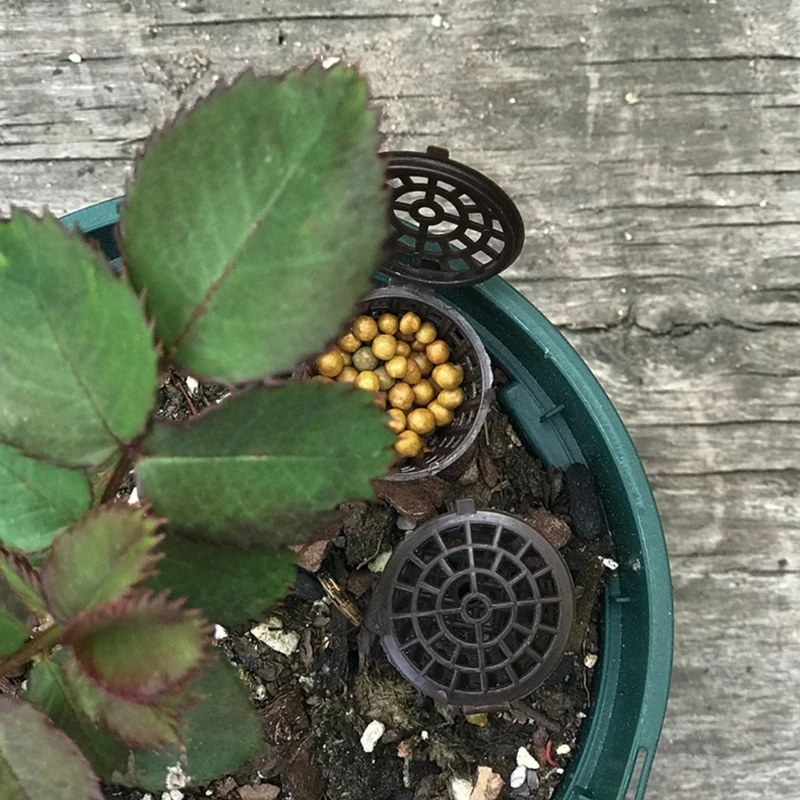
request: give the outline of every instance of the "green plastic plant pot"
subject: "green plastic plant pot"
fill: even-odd
[[[667,550],[656,506],[645,473],[629,436],[606,394],[580,357],[547,319],[503,279],[496,277],[480,285],[447,289],[436,294],[454,307],[474,326],[494,361],[511,379],[498,390],[498,397],[530,445],[545,462],[563,468],[575,462],[584,462],[596,478],[620,566],[606,588],[601,634],[601,649],[590,714],[583,728],[581,740],[556,796],[558,800],[642,800],[666,710],[673,652],[673,602]],[[118,217],[118,201],[103,202],[62,218],[66,226],[80,229],[98,243],[111,261],[119,257],[113,229]]]

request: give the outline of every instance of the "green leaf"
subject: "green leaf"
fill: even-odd
[[[165,593],[154,597],[151,591],[135,589],[123,597],[82,613],[67,627],[62,641],[72,645],[77,660],[82,670],[93,683],[108,693],[129,702],[147,704],[162,696],[180,691],[209,662],[210,628],[198,611],[184,609],[182,601],[170,601]]]
[[[247,547],[255,545],[274,547],[306,538],[319,523],[320,515],[348,499],[370,499],[373,495],[370,481],[386,472],[392,457],[390,447],[394,439],[370,393],[341,385],[288,383],[275,389],[253,389],[226,402],[183,428],[159,424],[144,442],[146,455],[135,468],[140,495],[151,503],[156,513],[169,519],[173,528],[207,540]]]
[[[48,547],[57,533],[83,514],[89,508],[91,500],[87,479],[81,472],[60,468],[22,455],[13,448],[0,444],[0,541],[7,546],[29,553],[41,551]]]
[[[77,234],[67,234],[53,218],[36,219],[23,212],[15,212],[9,221],[0,222],[0,442],[14,447],[27,456],[66,466],[90,466],[98,464],[142,431],[156,395],[156,355],[145,317],[133,292]]]
[[[41,568],[42,586],[49,611],[57,621],[66,622],[83,611],[122,597],[131,587],[155,572],[154,566],[159,557],[152,552],[162,537],[155,532],[164,521],[146,516],[144,509],[118,505],[99,507],[88,513],[68,530],[57,537]]]
[[[27,680],[26,698],[40,707],[59,729],[65,732],[77,745],[100,777],[108,781],[116,771],[124,771],[127,766],[128,749],[119,741],[95,726],[81,709],[73,690],[66,682],[61,670],[54,660],[47,658],[38,663],[31,672]]]
[[[181,711],[189,707],[195,698],[184,692],[163,696],[150,705],[127,702],[109,694],[93,684],[82,671],[71,651],[63,660],[62,671],[65,682],[75,701],[77,708],[98,726],[103,728],[130,747],[144,747],[148,748],[177,746],[181,743],[178,733]]]
[[[173,595],[186,598],[187,605],[198,609],[209,619],[224,625],[230,625],[260,617],[269,606],[287,593],[287,585],[294,581],[296,555],[289,551],[268,551],[260,550],[249,552],[185,537],[171,531],[164,539],[159,548],[165,557],[159,563],[158,573],[147,582],[154,590],[171,589]]]
[[[46,616],[47,612],[41,592],[40,576],[32,567],[23,554],[0,547],[0,583],[13,593],[28,611],[40,617]],[[0,589],[0,597],[4,593]]]
[[[263,747],[261,723],[249,700],[248,695],[233,666],[228,662],[221,660],[191,685],[190,690],[205,697],[202,702],[185,714],[182,741],[185,751],[174,749],[166,752],[136,751],[132,754],[130,772],[120,781],[148,790],[156,792],[165,788],[169,768],[180,764],[190,786],[202,785],[213,779],[237,769],[242,762],[257,755]]]
[[[24,558],[17,554],[8,552],[0,548],[0,658],[18,651],[29,637],[31,628],[35,621],[29,605],[24,598],[29,598],[29,593],[36,595],[35,589],[28,585],[28,579],[33,580],[26,571]]]
[[[367,87],[354,68],[339,67],[326,71],[318,64],[303,72],[292,72],[280,78],[259,78],[245,72],[232,86],[217,91],[155,137],[142,158],[122,214],[122,244],[131,281],[138,290],[146,289],[147,307],[156,320],[156,333],[174,362],[195,375],[227,382],[244,382],[287,369],[331,339],[369,285],[369,277],[378,264],[387,227],[382,165],[378,157],[377,113],[368,106]]]
[[[45,715],[31,705],[11,697],[0,695],[0,799],[9,800],[103,800],[98,780],[93,774],[89,765],[76,746],[65,734],[54,727]]]
[[[30,632],[27,626],[14,614],[9,610],[0,601],[0,658],[11,654],[17,651],[25,642],[28,639]]]

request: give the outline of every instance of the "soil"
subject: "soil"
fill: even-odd
[[[270,612],[271,624],[300,635],[299,647],[287,657],[250,635],[254,622],[231,629],[219,645],[244,675],[264,725],[264,753],[234,774],[209,786],[164,793],[163,799],[288,800],[442,800],[453,797],[452,780],[462,778],[475,785],[477,767],[489,767],[505,782],[500,794],[481,794],[481,798],[526,798],[549,800],[571,757],[576,756],[581,725],[589,711],[598,643],[598,617],[606,571],[601,560],[613,551],[608,535],[587,543],[572,533],[563,472],[546,467],[528,452],[501,408],[493,406],[481,436],[465,459],[441,477],[405,483],[378,483],[378,502],[345,504],[341,524],[326,529],[324,538],[300,553],[300,562],[313,571],[299,570],[295,590]],[[472,497],[478,509],[504,510],[528,520],[560,550],[571,571],[576,591],[576,611],[569,651],[552,675],[514,710],[467,717],[460,709],[440,708],[405,681],[389,663],[379,645],[359,653],[359,626],[379,577],[374,560],[397,545],[409,529],[434,516],[454,510],[455,499]],[[176,378],[161,389],[160,417],[180,420],[225,396],[224,388],[199,386],[192,392]],[[525,784],[513,791],[508,783],[522,746],[541,764],[538,770],[528,770]],[[385,733],[371,754],[362,748],[361,735],[373,719],[385,725]],[[104,789],[107,800],[142,800],[147,793],[110,785]]]

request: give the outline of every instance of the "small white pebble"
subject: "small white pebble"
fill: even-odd
[[[372,561],[368,565],[369,571],[375,574],[381,574],[385,569],[392,555],[392,551],[390,550],[381,553]]]
[[[214,637],[216,641],[220,641],[228,637],[228,631],[222,626],[218,624],[215,624],[214,629]]]
[[[625,102],[630,105],[634,105],[639,104],[640,100],[637,94],[633,92],[627,92],[624,96]]]
[[[341,61],[340,57],[330,56],[323,59],[322,63],[322,67],[327,70],[339,63]]]
[[[516,761],[518,767],[523,767],[527,769],[538,770],[540,766],[538,762],[525,747],[520,747],[517,752]]]
[[[518,766],[512,772],[509,779],[509,784],[512,789],[520,788],[527,780],[527,768],[523,766]]]
[[[195,393],[199,387],[199,382],[195,378],[191,376],[186,376],[186,385],[190,392],[191,393]]]
[[[585,36],[581,35],[580,37],[579,35],[579,43],[584,44],[588,41],[587,40]]]
[[[361,745],[364,752],[369,753],[373,752],[378,742],[384,734],[386,729],[384,724],[377,720],[372,720],[365,729],[361,737]]]
[[[260,701],[265,699],[267,695],[267,691],[263,684],[260,683],[255,687],[253,695],[255,699]]]
[[[633,235],[629,232],[625,231],[627,232],[624,232],[624,237],[625,241],[632,241],[633,239]]]
[[[302,43],[303,42],[295,41],[293,44],[295,48],[299,48],[303,46]]]
[[[602,561],[604,567],[612,571],[616,571],[619,567],[619,563],[613,559],[609,558],[603,558]]]
[[[763,208],[767,206],[767,201],[766,199],[762,199],[759,203],[759,205],[762,209]]]
[[[578,719],[586,719],[586,715],[587,716],[584,712],[578,712],[577,715],[576,715]]]
[[[153,800],[153,798],[151,794],[150,793],[146,793],[141,799],[142,800]]]
[[[187,775],[183,772],[182,764],[178,763],[174,766],[168,766],[166,772],[165,785],[168,790],[172,790],[185,788],[189,779]]]
[[[454,800],[470,800],[473,787],[471,781],[461,778],[455,777],[451,780],[450,787],[451,795]]]
[[[76,52],[73,52],[68,55],[68,59],[72,64],[78,64],[82,62],[82,56]]]
[[[592,669],[597,664],[598,658],[597,654],[593,653],[587,653],[584,659],[584,664],[588,669]]]
[[[558,768],[555,770],[556,774],[560,775],[564,774],[564,769],[562,768]]]
[[[250,630],[250,634],[275,651],[287,656],[291,655],[297,648],[301,637],[295,632],[281,630],[282,626],[279,620],[272,618],[265,623],[261,623]],[[278,625],[272,624],[276,622],[280,623]]]
[[[216,405],[221,403],[229,397],[230,397],[230,393],[226,393],[215,401]]]
[[[429,733],[426,729],[421,732],[421,738],[426,741],[429,739]]]
[[[443,23],[443,17],[439,14],[435,14],[431,19],[431,25],[435,28],[441,28]]]
[[[139,497],[138,488],[134,487],[132,491],[127,500],[127,503],[132,505],[138,503]]]
[[[566,744],[562,744],[557,747],[555,751],[557,755],[566,755],[570,753],[571,749],[570,745]]]
[[[508,104],[516,104],[516,98],[514,97],[510,97],[508,102],[510,103]]]

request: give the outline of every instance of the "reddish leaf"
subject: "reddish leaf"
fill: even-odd
[[[160,557],[152,552],[162,537],[156,533],[163,521],[146,515],[145,509],[126,506],[101,506],[88,513],[56,538],[41,570],[42,587],[49,611],[58,621],[67,622],[83,611],[123,597],[132,586],[155,573],[154,565]]]
[[[99,730],[96,724],[86,716],[71,687],[67,685],[61,666],[66,656],[71,655],[68,648],[63,648],[52,658],[45,658],[38,662],[28,675],[25,698],[40,707],[56,725],[74,741],[91,764],[98,776],[110,781],[115,772],[122,772],[126,769],[129,751],[122,743],[105,731]]]
[[[41,594],[41,587],[38,575],[22,553],[4,548],[0,545],[0,580],[4,582],[29,611],[41,617],[47,614]]]
[[[32,705],[8,696],[0,696],[0,797],[11,800],[103,800],[99,784],[89,765],[76,746],[64,733],[55,728],[47,717]]]
[[[180,745],[179,730],[181,711],[190,708],[197,698],[186,692],[164,696],[151,705],[144,705],[128,702],[113,696],[94,685],[83,672],[74,655],[70,652],[65,659],[62,667],[65,680],[78,707],[95,725],[104,729],[131,748],[165,748]]]
[[[72,646],[81,668],[90,680],[110,694],[133,703],[150,704],[161,696],[179,692],[211,659],[211,628],[198,611],[184,609],[184,600],[171,601],[166,592],[154,597],[151,591],[135,589],[124,597],[82,613],[66,629],[64,641]]]

